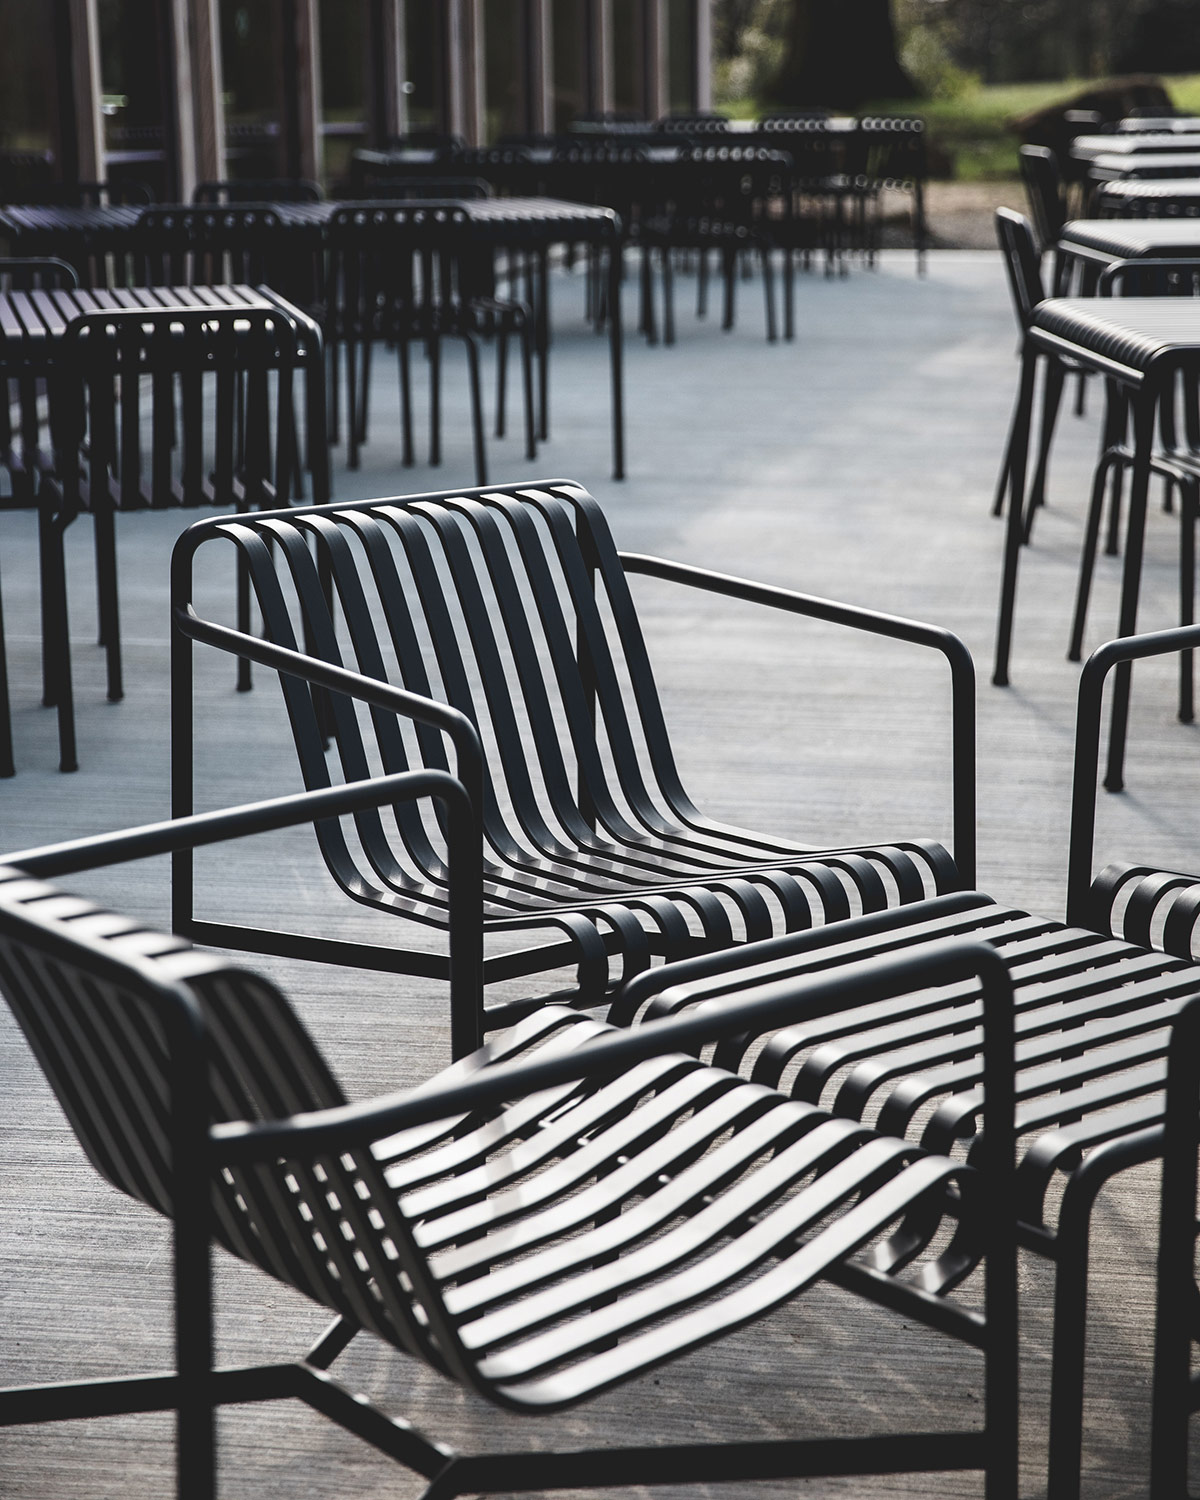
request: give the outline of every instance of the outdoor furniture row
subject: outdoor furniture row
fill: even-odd
[[[389,151],[357,151],[351,179],[351,191],[362,192],[392,173],[406,176],[463,174],[488,179],[499,191],[523,195],[542,193],[612,206],[620,213],[629,237],[636,237],[641,221],[656,214],[673,193],[675,165],[697,151],[707,151],[713,159],[753,161],[756,151],[784,151],[794,160],[786,217],[796,222],[794,233],[807,239],[806,249],[824,248],[831,257],[857,251],[871,258],[879,244],[881,195],[887,189],[908,193],[913,199],[913,235],[921,267],[929,238],[923,200],[927,172],[923,121],[909,117],[870,116],[857,120],[832,120],[798,112],[769,117],[752,130],[683,132],[651,130],[640,136],[625,129],[612,135],[524,136],[490,147],[409,145],[402,137]]]
[[[63,534],[80,513],[89,513],[94,524],[100,644],[106,649],[109,699],[123,697],[116,530],[118,512],[218,505],[274,508],[300,490],[303,431],[315,500],[329,498],[321,331],[311,319],[269,290],[240,286],[143,288],[96,292],[65,285],[0,292],[0,363],[6,422],[14,392],[18,425],[7,446],[10,493],[0,504],[36,509],[39,524],[44,702],[58,709],[61,769],[77,768]],[[10,714],[7,693],[0,696],[0,739],[12,774]],[[238,617],[248,627],[249,596],[242,589]],[[46,389],[45,418],[37,397]]]
[[[619,1485],[748,1482],[794,1476],[982,1471],[990,1500],[1017,1495],[1017,1342],[1012,987],[1002,964],[984,943],[945,943],[915,966],[901,958],[785,985],[745,1006],[620,1029],[552,1003],[411,1092],[351,1103],[294,1009],[268,980],[66,894],[41,878],[312,820],[420,809],[417,799],[436,800],[448,821],[456,902],[454,998],[470,1007],[483,878],[478,806],[461,783],[443,773],[410,772],[18,855],[0,874],[0,987],[92,1165],[115,1187],[173,1222],[174,1370],[0,1390],[3,1427],[149,1411],[175,1412],[177,1495],[212,1500],[219,1472],[216,1412],[228,1403],[299,1399],[425,1480],[424,1497]],[[508,1413],[563,1411],[761,1319],[823,1278],[983,1356],[983,1425],[963,1430],[960,1392],[949,1392],[938,1429],[723,1442],[702,1430],[685,1442],[655,1443],[657,1392],[625,1441],[464,1454],[385,1411],[329,1369],[364,1330]],[[906,1144],[698,1060],[694,1053],[745,1032],[888,1000],[922,983],[958,984],[981,981],[986,1028],[986,1138],[969,1162]],[[217,1367],[214,1357],[213,1245],[218,1245],[330,1310],[335,1320],[308,1353],[289,1362]],[[883,1349],[903,1368],[906,1353],[893,1324]],[[955,1295],[961,1280],[983,1263],[966,1296]],[[379,1045],[405,1046],[402,1026]]]
[[[343,313],[337,302],[344,286],[338,267],[328,264],[348,236],[357,242],[374,226],[394,256],[399,249],[392,203],[378,205],[382,213],[362,218],[365,205],[299,201],[213,207],[164,205],[145,210],[11,206],[0,210],[0,228],[24,254],[58,254],[78,267],[83,281],[94,286],[227,279],[267,283],[293,303],[334,324],[332,345]],[[433,207],[407,215],[413,242],[404,250],[408,263],[427,255],[435,228],[442,236],[435,253],[451,273],[449,281],[415,282],[424,292],[436,293],[422,308],[464,323],[472,311],[469,303],[496,300],[495,256],[500,253],[521,257],[532,317],[533,346],[538,368],[538,426],[542,436],[548,435],[550,312],[549,251],[561,243],[591,246],[599,261],[607,306],[620,309],[620,225],[612,210],[549,199],[437,200],[446,212],[435,218]],[[625,475],[620,318],[608,318],[614,478]],[[399,309],[412,278],[398,265],[392,300]],[[338,382],[330,381],[330,433],[339,436]],[[481,429],[476,427],[476,455],[481,456]]]

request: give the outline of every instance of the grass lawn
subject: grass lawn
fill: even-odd
[[[917,101],[881,101],[863,107],[860,113],[919,113],[927,120],[929,144],[936,160],[939,151],[950,159],[950,175],[964,181],[1002,180],[1017,176],[1017,139],[1008,122],[1035,109],[1071,98],[1095,84],[1095,80],[1067,80],[1055,82],[1021,83],[971,87],[956,98]],[[1200,115],[1200,74],[1164,77],[1164,82],[1175,105]],[[760,112],[752,100],[721,104],[721,109],[736,118],[754,118]]]

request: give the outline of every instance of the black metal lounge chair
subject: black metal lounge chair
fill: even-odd
[[[1102,692],[1106,675],[1121,662],[1200,645],[1200,628],[1194,626],[1110,643],[1097,651],[1084,668],[1080,691],[1066,924],[998,904],[979,892],[962,892],[824,931],[784,938],[736,953],[703,956],[637,977],[615,1001],[609,1017],[621,1024],[678,1013],[729,994],[739,1006],[759,988],[884,955],[919,956],[950,937],[991,943],[1009,969],[1015,992],[1018,1164],[1016,1208],[1021,1245],[1055,1264],[1055,1308],[1048,1492],[1056,1500],[1076,1500],[1080,1492],[1091,1213],[1100,1191],[1116,1174],[1164,1155],[1166,1111],[1179,1110],[1172,1174],[1191,1172],[1192,1188],[1170,1198],[1162,1243],[1169,1246],[1168,1290],[1160,1299],[1160,1413],[1156,1395],[1156,1462],[1177,1467],[1195,1397],[1185,1364],[1197,1325],[1187,1311],[1197,1296],[1193,1263],[1197,1116],[1194,997],[1200,997],[1200,877],[1114,863],[1090,880]],[[718,1050],[717,1061],[769,1086],[933,1150],[961,1150],[969,1161],[983,1140],[978,1108],[981,1071],[978,994],[970,984],[914,991],[899,1000],[784,1028],[766,1039],[749,1034]],[[1174,1105],[1166,1098],[1167,1058],[1173,1050],[1184,1073]],[[1182,1499],[1186,1490],[1155,1483],[1150,1493]]]
[[[0,1426],[170,1409],[176,1413],[178,1494],[196,1500],[216,1493],[215,1410],[226,1403],[292,1398],[306,1403],[429,1481],[424,1500],[467,1494],[828,1474],[983,1470],[989,1500],[1016,1497],[1017,1392],[1011,990],[1002,966],[983,944],[948,944],[920,967],[920,982],[983,980],[987,1028],[987,1159],[967,1164],[931,1154],[797,1103],[689,1056],[707,1040],[901,992],[914,975],[903,959],[784,989],[746,1009],[617,1031],[569,1009],[550,1006],[413,1092],[350,1105],[299,1018],[268,981],[56,890],[34,874],[114,862],[200,841],[432,794],[465,820],[469,799],[450,776],[417,773],[22,855],[23,868],[0,868],[0,987],[89,1159],[111,1184],[174,1221],[175,1371],[0,1390]],[[497,1406],[515,1412],[554,1413],[643,1374],[764,1316],[824,1277],[984,1355],[985,1426],[857,1437],[653,1444],[653,1401],[633,1445],[460,1455],[339,1383],[328,1368],[360,1330],[367,1330]],[[335,1312],[337,1320],[307,1356],[286,1363],[213,1368],[212,1241]],[[478,832],[457,849],[459,886],[479,904]],[[950,1295],[982,1259],[986,1266],[981,1300]]]
[[[550,930],[553,940],[488,959],[488,982],[577,964],[578,998],[589,1005],[660,953],[674,957],[906,902],[971,883],[974,860],[974,677],[967,648],[947,631],[616,549],[598,504],[576,485],[559,482],[366,502],[200,522],[179,540],[173,564],[173,807],[177,817],[193,810],[192,641],[216,647],[278,669],[306,786],[420,765],[454,768],[483,810],[489,932]],[[954,697],[954,860],[937,844],[915,839],[823,851],[718,822],[698,811],[680,782],[627,579],[640,573],[933,648],[950,662]],[[322,853],[335,882],[354,900],[437,927],[445,925],[445,871],[438,833],[402,809],[395,823],[361,819],[354,851],[335,829],[317,831]],[[191,862],[181,854],[175,873],[175,929],[201,942],[430,975],[445,972],[439,956],[202,920],[193,909]],[[264,641],[195,614],[192,577],[196,558],[218,541],[233,545],[248,573],[266,629]]]

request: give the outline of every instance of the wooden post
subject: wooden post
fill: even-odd
[[[465,41],[463,61],[464,91],[464,134],[469,145],[485,145],[486,126],[485,0],[465,0]]]
[[[553,50],[551,0],[530,0],[528,11],[528,32],[526,42],[527,76],[527,130],[536,133],[550,133],[553,129]]]
[[[105,177],[103,123],[101,111],[101,85],[99,63],[99,33],[97,0],[69,0],[69,15],[71,58],[71,80],[74,102],[76,163],[78,181],[102,181]]]
[[[196,174],[199,181],[220,181],[227,177],[225,146],[225,125],[217,0],[192,0],[190,38],[194,96],[194,141]]]
[[[167,0],[164,9],[167,59],[166,82],[166,120],[168,183],[173,196],[179,201],[189,201],[198,180],[196,148],[197,130],[197,114],[191,54],[189,0]]]
[[[644,59],[643,108],[645,117],[652,122],[668,113],[666,10],[667,0],[644,0]]]
[[[713,105],[712,82],[712,10],[713,0],[695,0],[694,41],[693,105],[697,112],[711,111]]]
[[[293,137],[287,143],[287,163],[290,175],[315,181],[321,177],[320,125],[321,107],[320,87],[319,30],[316,0],[295,0],[291,14],[294,75],[285,79],[285,97],[291,101],[289,126]]]
[[[589,91],[588,110],[592,113],[611,111],[614,107],[613,44],[612,0],[589,0],[589,74],[588,85]]]
[[[440,61],[443,87],[442,96],[442,129],[453,134],[464,135],[466,131],[466,80],[464,64],[465,34],[464,0],[443,0],[442,53]]]

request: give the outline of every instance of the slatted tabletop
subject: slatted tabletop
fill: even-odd
[[[1080,219],[1066,222],[1060,236],[1060,247],[1070,250],[1081,248],[1116,258],[1182,256],[1200,255],[1200,224],[1189,218],[1153,220]]]
[[[1188,216],[1200,211],[1200,173],[1189,177],[1156,179],[1118,179],[1098,184],[1094,207],[1099,216],[1148,217]]]
[[[1131,178],[1142,179],[1195,177],[1200,174],[1200,149],[1176,152],[1160,152],[1129,154],[1110,152],[1092,158],[1088,164],[1089,175],[1096,180]]]
[[[1071,146],[1071,155],[1075,160],[1090,161],[1105,155],[1186,152],[1200,151],[1200,127],[1191,132],[1156,130],[1152,132],[1082,135],[1075,138]]]
[[[1164,364],[1200,363],[1200,299],[1169,297],[1121,299],[1085,298],[1058,298],[1045,300],[1035,309],[1029,332],[1036,342],[1056,353],[1066,355],[1117,379],[1138,385],[1150,373],[1161,373]]]

